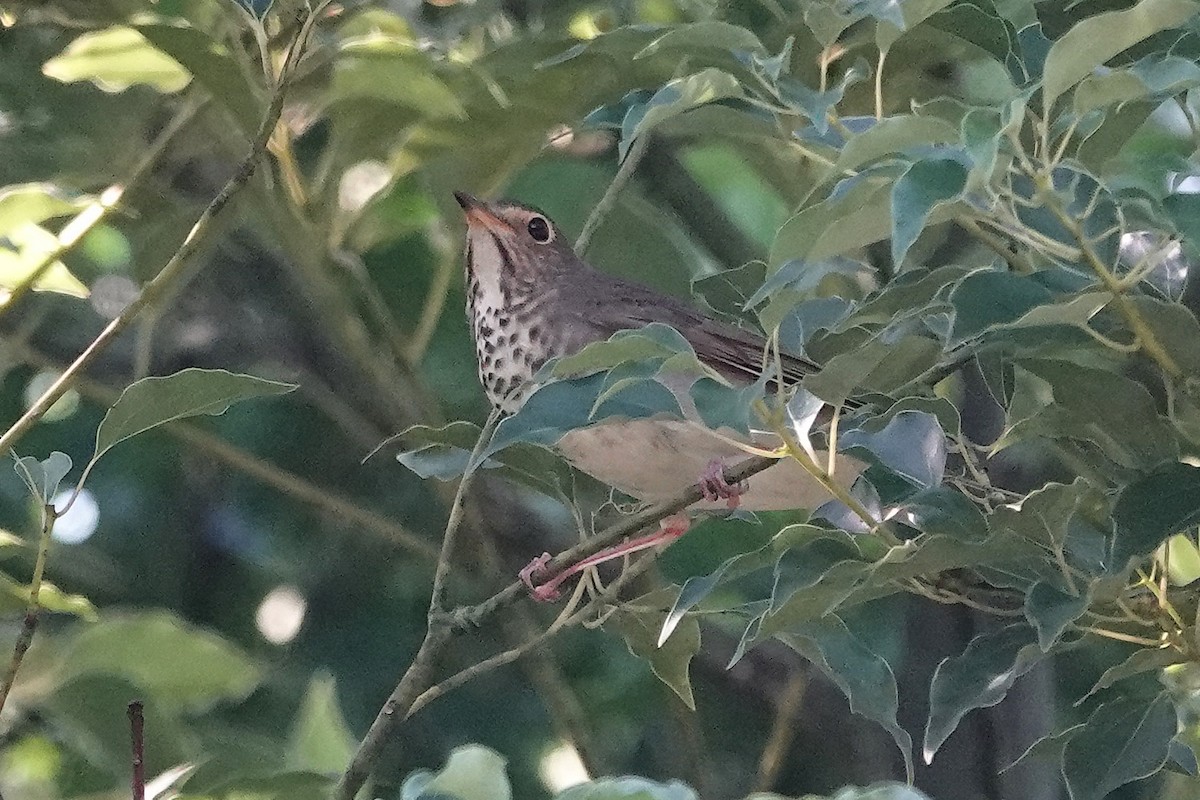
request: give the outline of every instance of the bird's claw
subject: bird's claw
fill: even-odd
[[[710,501],[726,500],[728,508],[732,510],[737,508],[740,502],[740,496],[748,490],[748,484],[741,482],[731,485],[724,477],[724,466],[720,460],[715,459],[710,461],[702,473],[699,482],[704,498]]]
[[[536,579],[541,578],[552,558],[550,553],[544,552],[519,571],[518,576],[534,598],[542,602],[552,602],[558,599],[561,593],[558,588],[560,580],[554,579],[538,586]]]

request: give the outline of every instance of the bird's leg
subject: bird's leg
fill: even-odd
[[[659,521],[660,530],[621,543],[586,558],[568,567],[545,583],[535,583],[551,559],[550,553],[544,553],[532,561],[519,572],[519,577],[535,599],[544,602],[551,602],[559,598],[561,584],[571,577],[590,567],[677,539],[689,529],[690,522],[685,512],[681,512]]]
[[[708,464],[700,477],[699,483],[705,498],[710,501],[726,500],[728,508],[732,510],[737,508],[740,502],[740,496],[748,490],[748,484],[741,482],[737,484],[729,484],[724,477],[724,466],[719,459],[713,459]]]

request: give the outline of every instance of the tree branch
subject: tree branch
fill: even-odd
[[[431,694],[433,662],[450,639],[476,626],[493,613],[512,604],[526,594],[523,582],[515,581],[480,604],[437,614],[432,601],[426,635],[413,660],[367,732],[333,794],[334,800],[353,800],[367,778],[385,743],[394,733],[400,722],[425,703],[488,670],[510,662],[556,635],[560,630],[582,621],[598,603],[615,597],[622,587],[652,564],[655,558],[652,553],[627,568],[618,579],[583,608],[524,644],[499,654],[458,673],[440,684],[441,688]],[[558,569],[597,552],[623,538],[679,512],[701,499],[704,489],[696,483],[678,497],[630,516],[556,557],[548,565],[550,569]],[[757,456],[725,471],[725,481],[735,485],[776,463],[777,458]],[[453,537],[448,535],[443,544],[443,557],[447,552],[447,543],[453,545]]]

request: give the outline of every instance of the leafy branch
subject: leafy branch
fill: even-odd
[[[144,286],[138,296],[115,317],[88,346],[0,438],[0,454],[10,449],[72,385],[82,371],[90,364],[142,313],[175,288],[177,283],[186,275],[186,265],[210,231],[213,222],[251,178],[260,162],[279,120],[287,92],[313,30],[330,0],[323,0],[316,7],[307,11],[296,35],[292,41],[279,72],[272,95],[260,125],[247,153],[221,189],[200,215],[175,252],[155,277]]]

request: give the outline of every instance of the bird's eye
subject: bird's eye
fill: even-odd
[[[550,241],[552,235],[548,221],[544,217],[538,216],[534,216],[529,221],[527,225],[527,230],[530,236],[538,243],[546,243]]]

